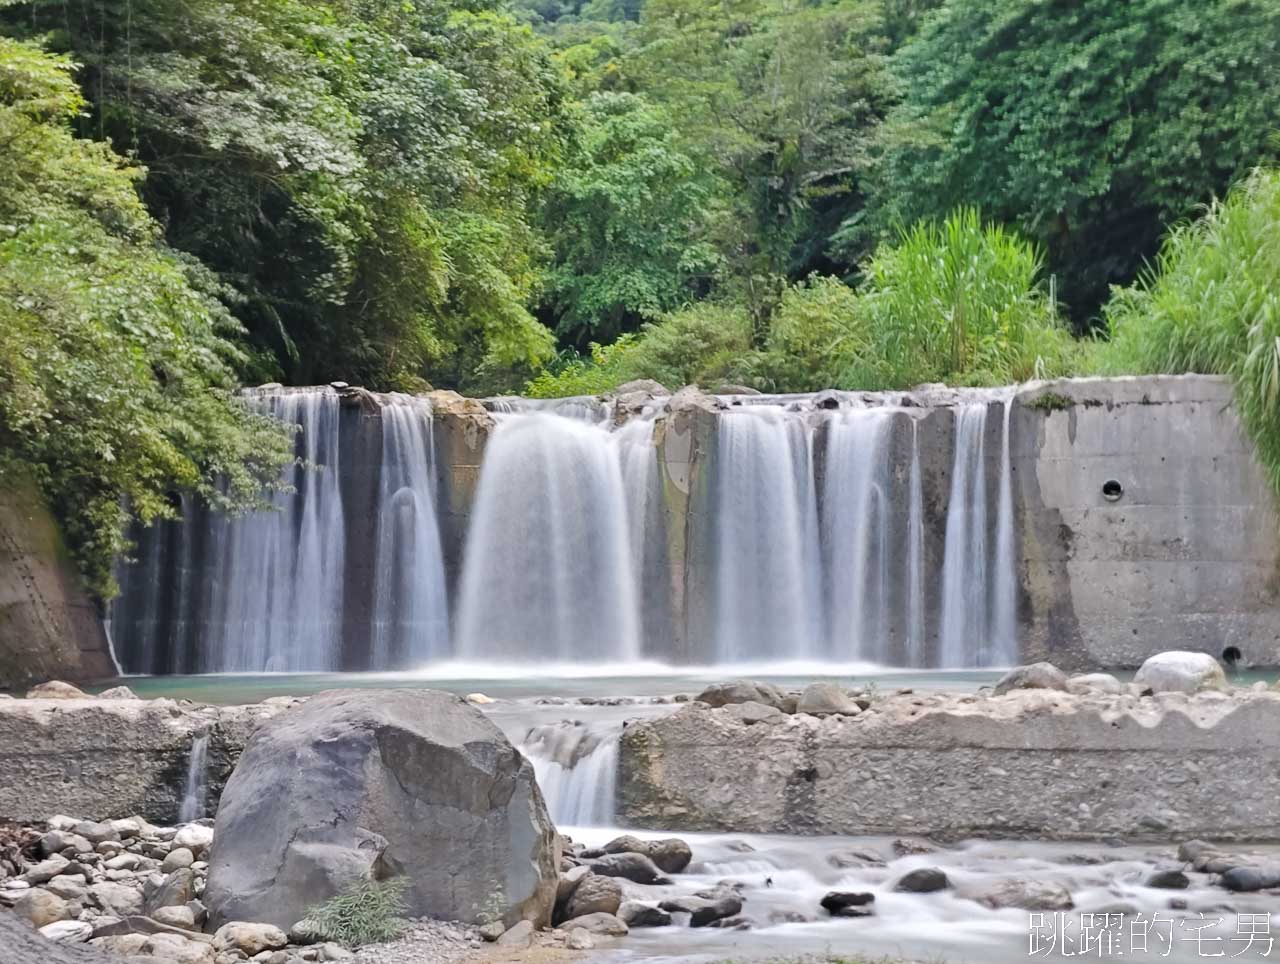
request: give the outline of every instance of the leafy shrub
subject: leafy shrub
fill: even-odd
[[[1171,373],[1196,372],[1229,375],[1234,380],[1236,404],[1273,483],[1280,489],[1280,170],[1256,170],[1221,202],[1213,203],[1202,218],[1173,228],[1153,266],[1131,287],[1115,290],[1105,312],[1112,342],[1101,352],[1099,369],[1105,373]]]
[[[143,521],[173,515],[168,495],[177,488],[194,490],[216,506],[233,511],[256,506],[292,453],[287,433],[271,419],[253,414],[233,396],[236,368],[244,359],[234,341],[241,329],[215,296],[218,290],[211,274],[158,242],[159,231],[135,191],[141,172],[103,144],[74,138],[68,125],[84,108],[67,60],[46,55],[38,47],[0,37],[0,461],[31,469],[63,525],[71,549],[94,592],[112,595],[111,561],[126,548],[124,500]]]
[[[765,351],[745,359],[740,367],[742,379],[763,390],[782,392],[802,392],[841,385],[847,371],[870,352],[870,335],[865,307],[855,291],[836,278],[815,276],[785,290],[772,317]]]
[[[307,913],[308,929],[323,940],[333,941],[348,947],[354,947],[393,940],[402,934],[407,925],[404,916],[408,909],[405,894],[411,882],[404,875],[381,881],[359,878],[341,893]]]

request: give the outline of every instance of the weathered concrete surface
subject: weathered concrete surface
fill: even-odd
[[[1236,416],[1230,384],[1220,377],[1176,376],[1068,380],[1027,385],[1018,395],[1012,417],[1012,462],[1020,529],[1023,662],[1046,657],[1063,667],[1135,667],[1160,650],[1187,649],[1220,656],[1228,646],[1238,647],[1246,663],[1280,665],[1280,521],[1272,493]],[[1102,486],[1113,479],[1122,489],[1116,501],[1107,500]]]
[[[620,814],[625,823],[673,830],[853,834],[925,834],[947,838],[1017,835],[1069,839],[1203,836],[1218,839],[1280,839],[1280,692],[1076,696],[1059,691],[1023,690],[1000,696],[911,695],[886,697],[855,717],[780,716],[748,725],[726,710],[695,702],[667,717],[631,723],[624,731],[620,760]]]
[[[255,727],[282,710],[283,702],[233,707],[194,706],[169,700],[108,700],[88,699],[0,699],[0,820],[36,822],[58,813],[98,820],[140,815],[154,821],[172,823],[179,817],[193,739],[200,733],[209,733],[207,775],[212,800],[216,798]]]
[[[32,482],[8,475],[0,478],[0,687],[20,687],[54,677],[78,680],[107,677],[115,673],[98,611],[80,585],[74,566],[63,550],[56,523]]]
[[[257,729],[221,797],[205,899],[213,926],[236,920],[263,921],[287,929],[356,880],[404,875],[410,883],[405,895],[409,916],[482,923],[499,918],[509,927],[522,920],[548,926],[557,888],[559,855],[552,825],[530,764],[483,713],[453,694],[429,690],[339,690],[322,693]]]

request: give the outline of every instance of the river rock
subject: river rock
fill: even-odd
[[[58,680],[52,680],[37,685],[28,690],[26,699],[91,699],[91,696],[70,683]]]
[[[345,888],[353,878],[374,873],[403,873],[412,882],[406,894],[408,915],[475,922],[493,918],[494,903],[507,926],[526,918],[538,925],[549,923],[558,880],[553,828],[530,764],[483,713],[452,694],[427,690],[322,692],[260,726],[250,740],[221,798],[204,899],[214,924],[247,917],[286,927]]]
[[[716,708],[732,704],[753,702],[772,707],[783,712],[794,712],[795,704],[777,687],[767,683],[747,680],[736,680],[707,686],[695,699]]]
[[[60,855],[54,855],[28,868],[21,878],[26,882],[33,885],[38,885],[67,872],[73,866],[71,861]]]
[[[951,885],[946,875],[941,869],[933,867],[913,869],[899,879],[893,889],[897,891],[912,893],[930,893],[944,890]]]
[[[787,715],[775,707],[752,701],[747,701],[742,703],[731,703],[722,708],[722,712],[747,725],[776,723],[785,719]]]
[[[796,705],[796,712],[816,716],[837,715],[852,716],[857,715],[861,710],[857,703],[840,687],[830,682],[817,682],[809,685],[802,693]]]
[[[177,964],[214,964],[217,953],[212,945],[197,941],[193,941],[178,935],[167,933],[159,933],[148,937],[141,950],[142,954]]]
[[[629,933],[627,925],[614,914],[602,912],[597,912],[574,918],[562,925],[557,929],[571,931],[581,929],[591,934],[621,937]]]
[[[51,830],[41,837],[39,844],[40,852],[46,856],[57,854],[70,855],[64,852],[70,850],[73,854],[93,852],[94,848],[93,844],[85,838],[68,830]]]
[[[505,931],[497,938],[496,943],[502,946],[527,947],[531,944],[534,932],[534,928],[532,922],[528,920],[521,920]]]
[[[104,881],[88,886],[89,897],[106,912],[120,917],[141,914],[143,907],[143,895],[138,889],[118,882]]]
[[[217,951],[238,950],[251,957],[263,951],[277,950],[287,945],[288,941],[286,933],[278,927],[269,924],[233,921],[224,924],[214,933],[213,948]]]
[[[84,878],[77,875],[64,874],[54,877],[43,885],[46,890],[66,900],[73,901],[83,901],[87,893]]]
[[[653,885],[670,884],[671,880],[663,875],[654,862],[642,853],[625,852],[609,854],[590,862],[589,867],[594,874],[610,877],[620,877],[640,884]]]
[[[173,838],[172,843],[174,848],[187,849],[192,853],[193,859],[197,859],[212,847],[214,839],[214,833],[213,828],[197,823],[189,823],[178,829]]]
[[[833,916],[842,917],[863,917],[872,916],[873,912],[870,905],[874,903],[875,898],[873,894],[865,892],[840,892],[835,891],[827,893],[821,900],[819,905]]]
[[[152,918],[158,922],[174,927],[190,930],[194,930],[196,926],[195,916],[191,908],[185,905],[180,906],[171,906],[159,907],[151,914]]]
[[[640,902],[627,900],[621,905],[618,911],[617,915],[629,928],[666,926],[671,924],[672,919],[669,913],[658,907]]]
[[[569,933],[565,943],[565,947],[570,950],[588,950],[593,949],[595,945],[589,933],[585,928],[575,927]]]
[[[1186,874],[1179,868],[1159,868],[1144,880],[1145,886],[1166,889],[1186,889],[1191,884]]]
[[[23,893],[14,904],[14,913],[30,922],[38,928],[57,921],[64,920],[71,916],[66,900],[42,888],[31,888]]]
[[[638,853],[647,856],[658,868],[667,873],[681,873],[687,868],[692,859],[692,850],[686,842],[678,838],[665,838],[654,840],[644,840],[631,835],[623,835],[608,842],[602,849],[605,854],[626,853]]]
[[[1067,690],[1073,694],[1084,695],[1091,693],[1104,693],[1110,695],[1117,695],[1124,692],[1124,686],[1115,676],[1105,673],[1093,673],[1073,676],[1067,680]]]
[[[1229,869],[1220,876],[1219,883],[1228,890],[1239,892],[1251,892],[1269,888],[1280,887],[1280,866],[1264,867],[1241,865]]]
[[[144,887],[144,899],[147,912],[152,913],[162,907],[184,906],[195,897],[195,872],[189,868],[182,868],[171,873],[164,877],[150,879]]]
[[[1221,666],[1215,658],[1205,653],[1182,651],[1168,651],[1148,658],[1139,669],[1134,678],[1134,684],[1157,693],[1164,692],[1194,693],[1206,689],[1226,689],[1226,678]]]
[[[127,686],[122,685],[110,688],[98,694],[97,698],[107,700],[136,700],[140,698]]]
[[[0,909],[0,959],[6,964],[120,964],[119,959],[89,946],[54,943],[42,935],[27,922],[16,917],[8,911]],[[82,923],[77,921],[64,921],[45,926],[56,929],[51,932],[56,935],[64,932],[71,933],[72,929],[62,925]],[[75,932],[84,934],[83,928],[76,928]]]
[[[117,842],[121,839],[119,831],[109,823],[100,823],[92,821],[81,821],[74,826],[73,832],[95,845],[107,841]]]
[[[1018,878],[1007,878],[971,884],[957,891],[957,896],[975,901],[989,909],[1016,908],[1027,910],[1047,911],[1070,910],[1074,905],[1071,895],[1064,887],[1050,881]]]
[[[1068,690],[1068,680],[1065,674],[1050,662],[1039,662],[1032,664],[1018,666],[1007,672],[996,684],[992,693],[998,696],[1018,689],[1033,689]]]
[[[191,866],[194,861],[194,853],[186,847],[179,847],[170,851],[163,860],[160,868],[163,873],[168,873]]]
[[[44,925],[38,929],[40,936],[53,943],[78,944],[87,942],[92,935],[93,930],[90,924],[76,920],[61,920]]]
[[[556,899],[557,906],[565,904],[583,878],[591,872],[589,867],[582,865],[572,867],[560,875],[557,886]]]
[[[664,900],[659,903],[659,908],[670,913],[682,912],[690,914],[690,927],[701,927],[710,925],[713,921],[735,916],[742,911],[742,900],[735,894],[721,891],[714,897],[689,896]]]
[[[673,393],[658,381],[651,379],[636,379],[624,383],[608,393],[605,397],[613,397],[635,393],[645,393],[657,397],[669,396]]]
[[[622,902],[622,887],[613,878],[590,873],[582,878],[572,893],[565,908],[565,919],[570,920],[597,912],[616,914]]]

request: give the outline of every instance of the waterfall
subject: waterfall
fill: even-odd
[[[427,402],[407,396],[391,396],[382,409],[382,453],[377,522],[374,620],[369,664],[374,670],[419,664],[449,655],[449,627],[445,572],[436,514],[432,410]]]
[[[908,558],[907,563],[908,605],[905,665],[915,667],[925,666],[926,633],[924,610],[924,535],[923,484],[919,447],[919,423],[912,418],[909,509],[908,510]]]
[[[987,406],[984,402],[962,406],[956,416],[951,484],[946,523],[943,574],[943,598],[940,629],[940,662],[945,667],[981,665],[977,648],[983,646],[988,633],[987,590],[986,492],[984,447]]]
[[[714,513],[716,532],[714,650],[719,662],[760,661],[783,658],[805,659],[817,656],[819,622],[816,502],[812,470],[812,438],[803,425],[774,408],[760,407],[722,415],[718,427]]]
[[[622,728],[592,729],[579,722],[566,722],[532,727],[518,747],[532,763],[538,785],[542,791],[553,822],[560,826],[610,826],[616,824],[616,806],[615,802],[619,743]]]
[[[862,409],[842,413],[829,422],[823,492],[826,573],[828,589],[828,657],[891,663],[890,634],[893,604],[889,567],[892,552],[890,527],[893,492],[893,468],[887,454],[894,413],[885,409]]]
[[[631,548],[626,493],[618,447],[606,428],[562,416],[539,413],[502,416],[489,442],[474,505],[461,579],[457,648],[460,659],[571,662],[606,662],[632,660],[640,654],[640,624],[634,552]]]
[[[188,766],[183,799],[180,808],[179,819],[181,823],[188,823],[205,815],[207,791],[207,766],[208,732],[198,734],[193,740],[188,760]]]
[[[997,543],[995,569],[993,575],[993,614],[990,651],[985,654],[992,665],[1011,665],[1017,662],[1018,652],[1016,617],[1017,569],[1013,509],[1013,494],[1010,446],[1010,429],[1013,398],[1011,394],[1002,399],[1003,418],[999,498],[996,533]]]
[[[213,551],[209,569],[213,577],[207,639],[200,667],[207,671],[291,671],[322,670],[336,667],[340,652],[344,548],[343,506],[339,484],[338,398],[334,392],[291,392],[260,397],[261,407],[285,423],[302,426],[298,436],[299,462],[286,469],[285,480],[296,492],[274,493],[273,510],[233,519],[211,517]]]

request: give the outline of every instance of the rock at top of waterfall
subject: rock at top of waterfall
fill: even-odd
[[[476,922],[499,917],[509,926],[524,918],[540,926],[549,922],[557,884],[554,831],[530,764],[480,711],[452,694],[428,690],[324,692],[261,726],[252,736],[221,798],[204,899],[213,925],[248,919],[287,927],[361,877],[405,875],[412,881],[406,895],[409,915]]]
[[[728,406],[723,400],[703,392],[697,385],[686,385],[670,396],[667,406],[667,411],[672,414],[689,413],[698,411],[713,413],[723,410]]]
[[[997,682],[993,691],[995,695],[1002,695],[1014,690],[1027,689],[1043,689],[1068,691],[1068,680],[1065,674],[1050,662],[1039,662],[1013,668]]]
[[[790,697],[777,687],[769,683],[741,679],[722,683],[712,684],[699,693],[696,699],[714,708],[718,708],[733,704],[753,702],[773,707],[785,713],[794,712],[796,707],[795,699]]]
[[[1214,657],[1205,653],[1182,651],[1167,651],[1148,658],[1139,669],[1134,679],[1135,684],[1155,692],[1176,692],[1191,693],[1206,689],[1225,689],[1226,678],[1222,667]]]

